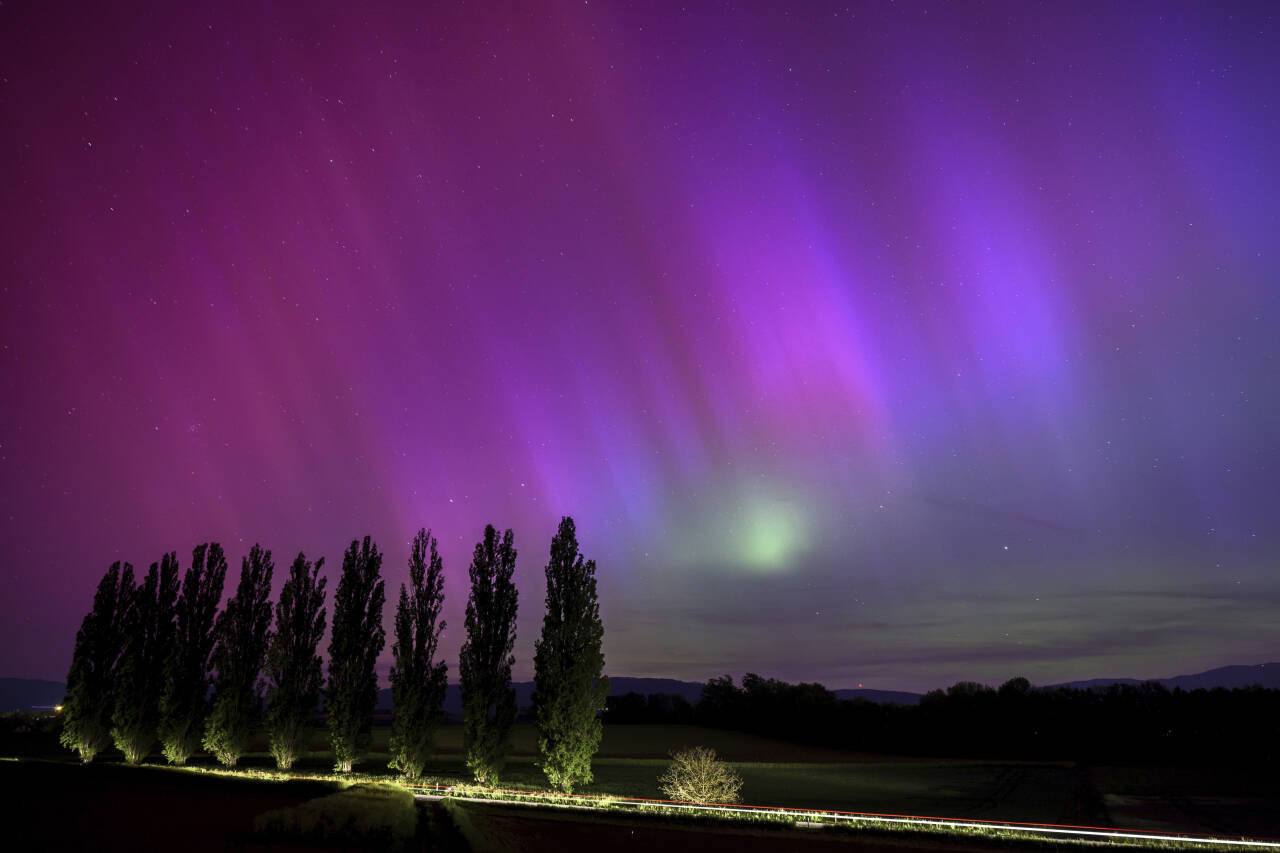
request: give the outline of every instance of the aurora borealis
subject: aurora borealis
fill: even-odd
[[[912,691],[1024,675],[1039,683],[1098,676],[1154,677],[1275,659],[1280,613],[1280,24],[1275,3],[578,3],[519,4],[127,4],[9,3],[0,8],[0,176],[4,273],[0,288],[0,675],[61,679],[98,577],[115,558],[143,566],[176,549],[184,569],[196,542],[221,540],[233,567],[256,541],[273,550],[278,572],[302,549],[335,578],[345,544],[369,533],[384,551],[389,600],[407,574],[408,542],[421,525],[439,536],[447,573],[444,647],[454,679],[469,556],[486,523],[515,528],[521,613],[515,677],[527,678],[542,605],[542,569],[559,516],[573,515],[584,552],[597,561],[608,673],[701,680],[724,672]]]

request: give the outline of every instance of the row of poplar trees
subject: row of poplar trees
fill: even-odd
[[[112,742],[131,764],[145,760],[158,742],[167,761],[183,765],[201,746],[229,767],[248,751],[254,731],[264,723],[271,753],[281,769],[288,769],[306,749],[323,698],[329,740],[338,772],[348,772],[369,750],[377,686],[375,664],[384,647],[382,556],[368,536],[346,549],[333,607],[326,680],[317,650],[326,628],[324,562],[297,555],[273,611],[269,593],[274,566],[270,552],[255,544],[243,561],[237,590],[218,613],[228,565],[218,543],[198,545],[180,587],[177,553],[169,553],[137,583],[131,564],[116,562],[104,575],[77,635],[63,708],[62,743],[87,762]],[[535,642],[533,707],[543,771],[552,785],[567,792],[592,780],[591,760],[601,741],[600,710],[607,694],[594,562],[580,555],[573,519],[564,517],[553,539],[546,571],[546,609],[541,637]],[[472,554],[465,640],[459,659],[466,764],[478,783],[495,784],[510,751],[516,705],[511,680],[518,595],[512,580],[516,559],[512,530],[500,533],[490,524]],[[393,710],[389,767],[418,779],[434,750],[434,734],[442,721],[448,665],[438,657],[445,572],[435,539],[424,528],[412,540],[408,585],[402,584],[395,620],[392,670]]]

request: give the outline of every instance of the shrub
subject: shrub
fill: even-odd
[[[658,781],[663,792],[671,799],[699,803],[734,803],[739,801],[742,779],[727,763],[719,759],[712,748],[696,746],[671,753],[672,763]]]

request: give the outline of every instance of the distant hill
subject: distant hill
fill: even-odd
[[[1280,663],[1226,666],[1196,674],[1151,680],[1170,688],[1179,687],[1185,690],[1246,687],[1258,684],[1270,689],[1280,689]],[[661,693],[679,695],[696,704],[701,694],[703,683],[671,679],[610,676],[610,695],[621,695],[632,691],[644,694]],[[870,702],[914,705],[919,703],[920,695],[913,692],[864,689],[837,689],[832,691],[839,700],[861,698]],[[1128,678],[1096,678],[1046,686],[1079,688],[1104,687],[1114,684],[1141,684],[1143,680]],[[462,710],[460,690],[458,684],[450,684],[446,695],[445,712],[449,718],[461,719]],[[530,707],[533,688],[532,682],[514,683],[518,708],[524,711]],[[382,710],[391,710],[391,690],[380,690],[377,707]]]
[[[681,696],[691,703],[696,703],[701,695],[703,683],[661,678],[637,678],[621,676],[610,677],[610,695],[622,695],[632,691],[643,694],[663,693]]]
[[[1202,673],[1191,675],[1182,675],[1166,680],[1167,686],[1172,687],[1176,686],[1186,690],[1221,687],[1230,689],[1258,685],[1271,689],[1280,689],[1280,663],[1250,665],[1235,665],[1216,668]]]
[[[0,712],[16,711],[46,710],[61,703],[65,695],[65,684],[61,682],[35,679],[9,678],[0,678]]]
[[[1270,689],[1280,689],[1280,662],[1254,665],[1235,665],[1220,667],[1196,674],[1146,680],[1156,682],[1170,689],[1177,687],[1185,690],[1223,688],[1232,689],[1258,685]],[[1115,684],[1140,685],[1144,680],[1129,678],[1096,678],[1087,680],[1068,682],[1052,686],[1059,686],[1080,688],[1107,687]]]
[[[1266,664],[1225,666],[1194,674],[1151,680],[1170,688],[1179,687],[1185,690],[1247,687],[1257,684],[1270,689],[1280,689],[1280,662]],[[47,709],[61,702],[65,694],[65,686],[62,682],[34,679],[0,678],[0,711]],[[664,693],[682,696],[691,703],[696,703],[701,694],[703,683],[671,679],[616,676],[610,679],[610,695],[619,695],[632,692],[645,694]],[[918,704],[921,695],[910,692],[862,689],[838,689],[831,691],[840,699],[860,698],[878,703]],[[1048,685],[1080,688],[1105,687],[1115,684],[1141,684],[1142,680],[1130,678],[1097,678]],[[449,684],[446,695],[445,712],[449,718],[461,719],[462,710],[460,690],[458,684]],[[518,709],[530,708],[533,682],[514,683]],[[377,708],[386,712],[392,705],[390,688],[378,691]]]
[[[861,699],[880,704],[893,704],[914,705],[919,703],[920,694],[908,692],[866,689],[841,689],[832,691],[837,698],[844,700]]]
[[[696,703],[701,694],[703,683],[659,678],[636,678],[621,676],[610,676],[610,695],[622,695],[632,691],[644,694],[664,693],[682,696],[691,703]],[[462,704],[459,684],[454,683],[447,686],[444,710],[447,718],[462,719]],[[522,712],[531,707],[534,682],[514,682],[517,708]],[[389,688],[378,691],[377,709],[386,711],[392,708],[392,692]]]
[[[643,678],[620,676],[610,676],[610,695],[617,696],[632,692],[646,694],[662,693],[680,696],[695,705],[701,695],[703,683],[661,678]],[[844,689],[832,691],[840,699],[862,698],[872,702],[883,703],[917,704],[920,698],[918,694],[907,692],[859,689]],[[461,719],[462,711],[460,688],[458,684],[450,684],[447,689],[444,708],[447,718]],[[516,682],[512,685],[516,692],[517,707],[523,712],[531,706],[534,684],[530,682]],[[377,709],[388,712],[392,706],[392,694],[390,689],[383,689],[378,692]]]

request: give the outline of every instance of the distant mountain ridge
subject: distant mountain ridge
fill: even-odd
[[[1224,688],[1229,689],[1242,688],[1257,685],[1270,689],[1280,689],[1280,663],[1274,662],[1254,665],[1230,665],[1195,674],[1156,679],[1110,678],[1100,678],[1062,683],[1048,686],[1083,688],[1106,687],[1116,684],[1136,685],[1152,680],[1170,689],[1177,687],[1186,690]]]
[[[860,699],[879,704],[895,704],[914,705],[919,703],[922,694],[903,691],[876,690],[871,689],[857,688],[853,689],[840,689],[832,691],[837,698],[844,700]]]
[[[1258,685],[1270,689],[1280,689],[1280,661],[1266,664],[1223,666],[1200,673],[1159,679],[1099,678],[1045,685],[1049,687],[1099,688],[1117,684],[1137,685],[1147,681],[1154,681],[1170,689],[1177,687],[1185,690],[1223,688],[1231,689]],[[62,682],[36,679],[0,678],[0,712],[43,710],[60,703],[65,695],[65,686]],[[663,693],[681,696],[691,703],[697,703],[704,683],[672,679],[610,676],[610,695],[621,695],[631,692],[646,694]],[[859,698],[878,703],[918,704],[921,695],[909,692],[865,689],[838,689],[831,691],[840,699]],[[460,720],[462,712],[460,687],[451,683],[447,689],[444,711],[448,717]],[[513,683],[518,707],[524,710],[531,705],[533,682]],[[391,689],[378,690],[377,709],[388,712],[392,705]]]
[[[64,682],[35,679],[11,678],[0,678],[0,712],[17,711],[47,710],[61,703],[65,695],[65,686]]]
[[[622,676],[610,676],[610,695],[621,695],[631,692],[646,694],[663,693],[681,696],[691,703],[696,703],[701,694],[703,683],[661,678],[637,678]],[[456,682],[447,686],[444,709],[447,718],[462,719],[462,704],[460,687]],[[513,682],[512,686],[515,690],[517,708],[523,711],[531,706],[534,682]],[[392,691],[388,688],[378,690],[377,709],[388,712],[392,707]]]

